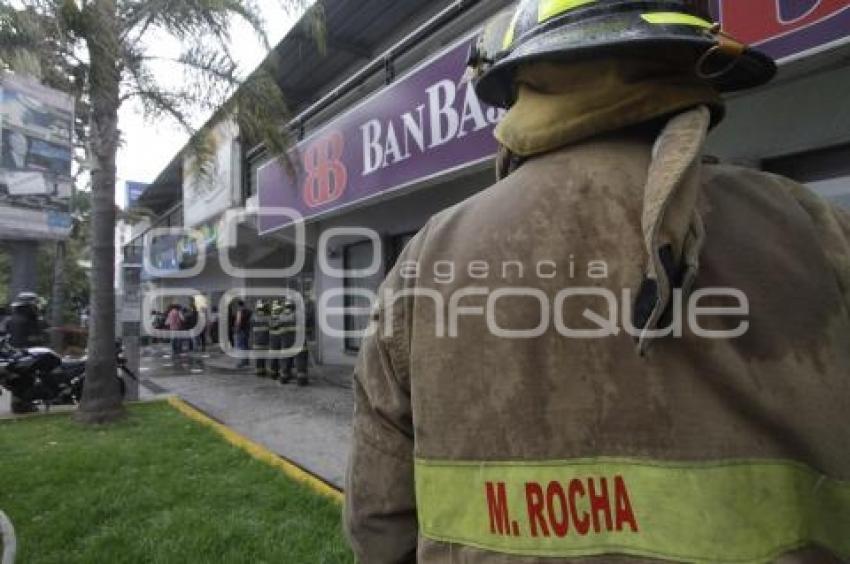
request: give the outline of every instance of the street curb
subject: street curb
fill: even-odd
[[[37,413],[17,414],[4,414],[0,415],[0,424],[8,422],[16,422],[44,418],[63,416],[70,416],[74,414],[78,411],[78,406],[59,406],[49,411],[41,411]],[[162,401],[162,398],[155,397],[150,399],[129,401],[122,402],[123,406],[143,405]]]
[[[13,414],[9,413],[0,415],[0,423],[15,422],[44,418],[73,415],[77,411],[74,407],[73,409],[55,409],[48,412],[44,412],[20,414]]]
[[[344,498],[343,492],[328,483],[315,475],[257,443],[238,433],[229,427],[209,416],[179,397],[171,396],[165,401],[184,416],[212,429],[222,436],[226,441],[249,454],[253,458],[280,470],[289,477],[311,489],[315,492],[338,503],[342,503]]]

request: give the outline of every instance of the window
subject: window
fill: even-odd
[[[408,243],[412,240],[416,233],[412,232],[396,236],[390,238],[387,250],[387,271],[391,270],[395,265]]]
[[[763,164],[764,170],[780,174],[802,183],[806,184],[816,192],[828,199],[850,207],[850,145],[843,145],[795,155],[767,160]]]
[[[245,156],[245,166],[242,167],[242,194],[243,202],[255,195],[257,188],[256,184],[257,180],[257,171],[271,161],[265,150],[260,153],[251,157]]]
[[[183,227],[183,210],[181,205],[171,213],[168,218],[167,223],[169,227]]]
[[[373,261],[375,251],[371,241],[364,241],[344,247],[343,258],[345,270],[355,270],[369,268]],[[380,272],[370,277],[352,278],[346,277],[344,283],[345,289],[366,289],[376,293],[380,284],[383,280],[383,276]],[[369,322],[369,312],[352,314],[345,312],[344,327],[347,332],[365,330]],[[371,304],[365,296],[353,296],[345,295],[344,308],[365,308],[367,311]],[[359,352],[361,339],[357,337],[346,337],[345,342],[345,349],[349,352]]]
[[[124,264],[142,264],[142,251],[143,249],[141,240],[137,240],[125,246],[124,247]]]

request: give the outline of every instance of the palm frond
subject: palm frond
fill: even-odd
[[[268,45],[264,22],[257,4],[252,0],[136,0],[123,2],[121,6],[121,18],[124,23],[124,33],[130,35],[135,30],[156,27],[179,39],[190,37],[211,34],[229,39],[229,32],[233,17],[237,17],[248,23],[259,37]]]

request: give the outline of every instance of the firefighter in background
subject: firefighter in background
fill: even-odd
[[[284,371],[280,378],[280,384],[288,384],[295,377],[299,386],[305,386],[309,385],[308,370],[308,353],[306,345],[306,329],[303,333],[304,341],[296,354],[287,356],[284,361]],[[295,303],[291,300],[286,300],[281,318],[282,342],[282,348],[286,350],[295,347],[298,330],[298,317],[296,313]],[[297,375],[293,377],[293,364]]]
[[[252,336],[252,349],[261,354],[269,351],[270,343],[270,327],[269,304],[261,299],[256,302],[255,311],[251,322]],[[259,377],[266,377],[268,373],[266,366],[266,360],[263,358],[256,358],[256,375]]]
[[[752,169],[702,163],[706,135],[725,116],[723,93],[762,85],[774,77],[774,62],[732,38],[711,22],[707,0],[523,0],[496,38],[494,51],[484,47],[473,59],[478,97],[508,112],[495,131],[502,148],[498,183],[434,217],[412,240],[385,281],[355,370],[353,442],[345,489],[347,530],[358,562],[479,563],[519,564],[676,562],[818,564],[850,562],[850,214],[789,179]],[[434,277],[405,275],[406,263],[428,273],[444,261],[462,270],[476,262],[496,264],[519,259],[527,273],[539,264],[565,265],[572,257],[605,263],[605,275],[575,277],[560,267],[543,277],[489,278],[485,288],[473,288],[470,276],[446,283]],[[443,307],[463,295],[466,309],[446,335]],[[792,135],[776,112],[776,134]]]
[[[37,294],[30,292],[21,292],[10,306],[12,313],[7,326],[11,346],[18,348],[24,348],[42,346],[47,342],[47,326],[43,314],[43,301]]]
[[[12,313],[7,324],[10,345],[15,348],[24,349],[45,345],[47,341],[47,325],[42,314],[43,309],[42,300],[38,295],[31,292],[21,292],[10,306]],[[37,412],[37,408],[32,404],[19,398],[13,394],[11,398],[11,409],[13,413],[19,414]]]
[[[284,308],[280,301],[274,300],[271,307],[270,328],[270,350],[278,353],[283,350],[284,326],[283,322]],[[270,377],[276,379],[280,379],[280,368],[281,360],[280,356],[274,356],[271,361],[271,372]]]

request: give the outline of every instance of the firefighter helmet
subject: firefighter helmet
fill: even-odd
[[[743,44],[722,31],[719,24],[712,23],[706,0],[521,0],[507,24],[504,14],[495,15],[471,50],[470,61],[476,81],[476,92],[483,101],[498,107],[509,107],[515,100],[514,74],[519,64],[536,61],[566,61],[612,53],[635,53],[654,58],[671,57],[678,62],[684,56],[693,63],[697,75],[710,82],[721,92],[735,91],[758,86],[771,80],[776,72],[776,65],[770,57]],[[498,35],[503,30],[501,45],[495,44],[492,38]]]
[[[470,78],[477,82],[490,68],[504,52],[504,42],[514,19],[515,9],[510,8],[501,11],[490,19],[478,36],[470,51],[468,65],[470,72]]]
[[[12,309],[29,307],[36,311],[44,307],[44,299],[32,292],[21,292],[16,297],[14,301],[10,305]]]

